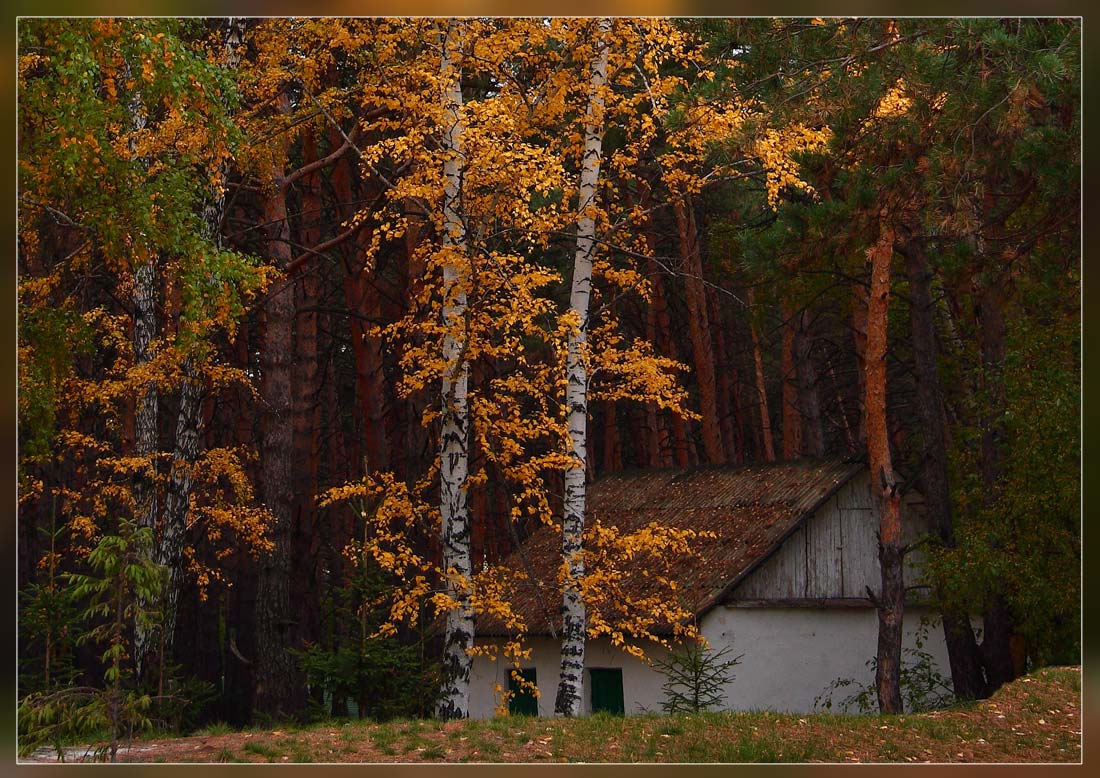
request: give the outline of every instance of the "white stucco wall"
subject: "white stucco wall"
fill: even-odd
[[[733,638],[733,655],[744,654],[734,671],[735,679],[726,689],[727,708],[738,710],[761,709],[795,712],[812,712],[815,698],[836,678],[853,678],[862,684],[873,683],[873,672],[865,665],[875,654],[877,638],[877,616],[874,608],[738,608],[718,606],[704,618],[701,630],[715,650]],[[585,667],[621,667],[623,671],[624,702],[627,714],[661,711],[663,677],[640,660],[611,647],[605,639],[588,642]],[[539,715],[552,716],[559,669],[559,643],[548,638],[532,638],[528,643],[533,649],[532,659],[521,665],[536,668],[539,689]],[[471,717],[488,718],[495,714],[494,685],[508,689],[508,665],[479,657],[474,660],[471,682]],[[923,650],[934,655],[940,674],[949,679],[949,666],[941,627],[937,620],[931,624]],[[913,647],[924,609],[913,608],[905,614],[905,647]],[[834,709],[849,692],[843,689],[834,695]],[[584,712],[591,712],[587,687]]]

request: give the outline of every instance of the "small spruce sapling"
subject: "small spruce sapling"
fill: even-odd
[[[724,687],[734,680],[733,668],[740,663],[743,654],[731,658],[732,646],[728,645],[715,652],[701,639],[685,643],[676,650],[669,653],[665,659],[652,659],[652,665],[666,678],[661,688],[666,697],[661,707],[665,713],[697,713],[721,706],[726,698]]]

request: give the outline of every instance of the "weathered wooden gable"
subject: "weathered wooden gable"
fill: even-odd
[[[780,547],[746,577],[730,594],[728,603],[787,601],[862,600],[867,598],[867,588],[877,592],[880,586],[877,534],[877,514],[872,506],[867,474],[862,474],[853,478],[822,505],[785,539]],[[909,495],[904,521],[905,542],[912,542],[926,531],[921,501],[918,495]],[[915,550],[907,558],[907,582],[916,581],[924,555]]]

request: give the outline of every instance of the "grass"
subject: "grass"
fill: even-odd
[[[405,719],[380,723],[367,720],[331,720],[300,727],[265,728],[234,733],[221,723],[207,726],[198,736],[177,741],[158,737],[156,750],[134,753],[134,758],[148,761],[389,762],[649,762],[778,763],[805,762],[1075,762],[1081,758],[1080,671],[1076,668],[1047,668],[1004,687],[989,700],[926,713],[889,716],[828,714],[801,715],[762,711],[667,715],[649,714],[629,716],[597,715],[569,720],[520,716],[450,722]]]
[[[283,751],[280,749],[263,742],[249,741],[242,750],[246,753],[266,757],[270,762],[283,756]]]

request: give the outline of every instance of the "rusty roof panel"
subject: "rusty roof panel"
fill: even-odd
[[[693,556],[678,561],[675,576],[681,596],[698,617],[715,605],[726,591],[775,550],[819,504],[866,466],[837,458],[728,467],[711,467],[615,473],[589,486],[589,523],[596,521],[630,532],[654,522],[671,527],[713,532],[716,537],[696,539]],[[533,634],[553,634],[560,629],[560,589],[555,581],[560,564],[560,533],[543,525],[504,564],[515,577],[513,607]],[[638,597],[657,593],[642,564],[620,581],[617,589]],[[479,635],[502,634],[500,622],[484,617],[477,623]],[[534,580],[518,580],[528,568]]]

